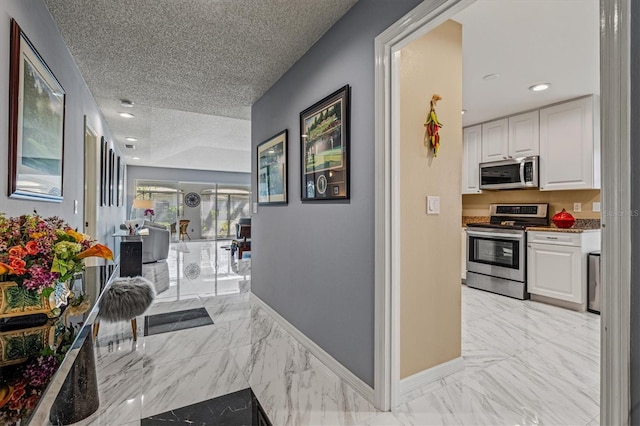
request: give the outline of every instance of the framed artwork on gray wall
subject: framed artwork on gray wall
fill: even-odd
[[[258,205],[278,205],[287,204],[287,181],[288,183],[287,173],[288,159],[287,161],[288,143],[288,130],[285,130],[275,135],[258,145],[257,150],[258,178]]]
[[[350,87],[346,85],[300,113],[301,174],[302,179],[301,188],[301,197],[303,201],[349,199],[349,179],[350,175],[349,158],[350,126]]]
[[[63,88],[45,62],[14,19],[11,19],[10,39],[9,114],[9,175],[8,196],[15,198],[28,198],[46,201],[61,202],[63,198],[63,173],[65,106],[66,95]]]
[[[107,162],[108,144],[104,137],[101,137],[100,148],[100,206],[107,206],[107,190],[106,190],[108,182],[108,169]]]
[[[117,159],[117,206],[119,207],[124,206],[124,193],[125,171],[125,165],[120,156],[118,156]]]
[[[113,207],[116,203],[115,190],[116,183],[115,182],[115,153],[113,149],[109,149],[108,162],[108,170],[109,182],[107,190],[108,192],[108,205]]]

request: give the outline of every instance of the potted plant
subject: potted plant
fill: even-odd
[[[97,243],[88,236],[74,230],[63,220],[57,217],[42,218],[36,212],[16,217],[6,217],[0,213],[0,319],[39,313],[44,313],[50,316],[60,315],[60,306],[65,304],[69,291],[66,283],[77,273],[84,269],[84,257],[99,257],[112,260],[113,256],[110,248]]]

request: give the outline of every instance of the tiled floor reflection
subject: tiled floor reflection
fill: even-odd
[[[234,393],[246,399],[248,389],[252,391],[273,425],[582,425],[599,424],[599,316],[569,311],[529,301],[521,301],[462,287],[463,341],[464,370],[406,396],[393,412],[381,413],[328,369],[295,340],[262,309],[250,301],[250,260],[235,261],[226,250],[212,242],[181,242],[173,245],[168,260],[145,269],[145,276],[156,283],[158,296],[147,313],[152,323],[164,314],[204,313],[213,323],[143,335],[144,321],[138,321],[138,341],[133,343],[130,323],[103,324],[96,346],[101,405],[98,412],[81,424],[130,426],[183,418],[187,412],[187,421],[177,424],[221,424],[205,413],[203,423],[199,413],[215,401],[226,401],[225,396]],[[237,400],[237,405],[240,411],[247,407]]]

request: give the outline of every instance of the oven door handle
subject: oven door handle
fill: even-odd
[[[520,234],[511,234],[495,232],[486,232],[480,231],[482,232],[471,231],[467,229],[467,236],[483,237],[487,238],[488,237],[492,237],[504,239],[515,240],[522,240],[524,236],[524,233],[519,235]]]

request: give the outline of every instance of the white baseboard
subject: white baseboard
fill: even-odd
[[[464,362],[462,356],[415,374],[400,380],[400,398],[413,391],[421,387],[425,386],[452,374],[456,373],[464,369]]]
[[[249,298],[272,316],[274,320],[290,334],[312,354],[334,373],[371,403],[375,405],[373,388],[368,385],[349,370],[304,334],[253,293],[252,292]]]

